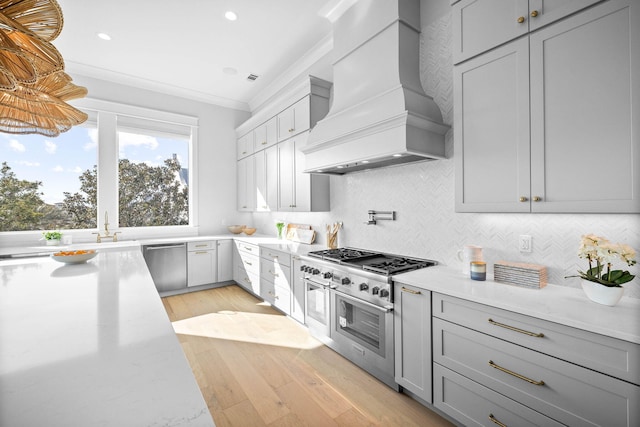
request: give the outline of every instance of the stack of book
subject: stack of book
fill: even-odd
[[[534,264],[523,263],[504,261],[499,261],[494,264],[494,280],[497,282],[506,283],[529,288],[541,288],[547,285],[547,271],[546,267]]]

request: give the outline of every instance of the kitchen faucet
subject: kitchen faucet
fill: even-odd
[[[108,213],[106,210],[105,212],[104,234],[105,235],[101,235],[100,232],[94,232],[91,234],[97,234],[96,242],[101,244],[102,238],[112,238],[113,243],[118,241],[117,234],[121,232],[114,232],[111,236],[108,227],[109,223],[108,222]]]

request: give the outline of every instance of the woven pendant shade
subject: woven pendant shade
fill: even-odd
[[[53,41],[60,33],[63,26],[63,17],[61,8],[55,0],[0,0],[0,11],[7,17],[13,20],[39,37],[46,41]]]
[[[64,72],[64,61],[57,49],[49,42],[59,34],[63,23],[62,13],[59,6],[55,0],[0,0],[0,132],[20,134],[36,133],[48,136],[56,136],[87,120],[87,114],[69,105],[65,101],[86,96],[87,89],[73,84],[71,77]]]

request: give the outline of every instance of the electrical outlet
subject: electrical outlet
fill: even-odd
[[[520,235],[519,237],[518,248],[519,246],[519,251],[525,253],[531,253],[532,251],[532,237],[529,235]]]

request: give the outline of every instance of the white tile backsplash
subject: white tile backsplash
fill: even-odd
[[[563,278],[587,267],[576,255],[581,235],[591,233],[605,236],[615,242],[627,243],[636,249],[640,248],[640,214],[488,214],[454,213],[454,184],[453,131],[447,133],[447,153],[449,159],[424,162],[332,177],[331,182],[331,213],[253,213],[254,224],[262,233],[275,235],[275,222],[280,219],[287,222],[311,224],[318,233],[318,243],[325,243],[325,225],[340,220],[345,224],[339,235],[339,246],[350,246],[434,259],[443,264],[462,269],[456,251],[466,244],[481,245],[491,274],[493,263],[500,260],[528,262],[547,266],[550,284],[579,287],[579,280]],[[421,76],[424,89],[440,105],[445,123],[453,123],[451,38],[451,15],[449,14],[423,29],[421,44]],[[375,226],[366,225],[368,209],[384,211],[396,210],[396,221],[381,221]],[[519,253],[518,248],[518,236],[524,234],[532,236],[533,249],[531,253]],[[640,278],[625,286],[625,295],[640,299]],[[629,269],[635,275],[638,269],[634,266]]]

